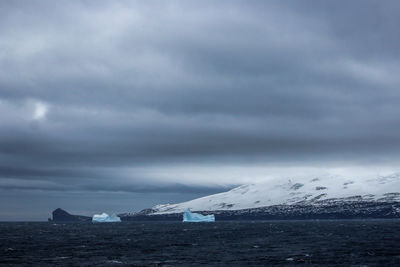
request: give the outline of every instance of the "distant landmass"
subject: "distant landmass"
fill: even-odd
[[[51,220],[49,217],[48,221],[53,222],[90,222],[92,218],[88,216],[78,215],[73,215],[60,208],[58,208],[52,212],[52,216]]]
[[[313,219],[357,219],[380,218],[400,218],[400,173],[359,181],[340,177],[313,177],[294,181],[290,180],[284,182],[278,180],[263,184],[251,184],[238,187],[227,192],[208,196],[177,204],[162,204],[139,212],[118,214],[122,221],[181,221],[183,213],[188,208],[195,212],[199,212],[203,214],[215,214],[215,221],[234,220],[258,220]],[[76,215],[72,215],[61,209],[53,211],[53,221],[90,221],[91,217]]]
[[[335,203],[337,204],[328,203],[319,206],[311,205],[278,205],[267,207],[249,209],[237,210],[195,211],[205,215],[214,213],[216,221],[245,220],[290,220],[313,219],[359,219],[400,218],[400,202],[354,202],[352,203]],[[182,221],[183,213],[178,213],[156,214],[154,210],[149,213],[146,209],[144,212],[118,214],[122,221]],[[62,211],[68,216],[55,216],[53,211],[53,218],[49,221],[56,222],[91,222],[91,217],[79,215],[72,215],[61,209],[56,209]]]

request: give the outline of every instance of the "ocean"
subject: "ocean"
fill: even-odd
[[[400,220],[314,220],[310,221],[275,221],[202,223],[152,222],[147,223],[130,222],[97,224],[87,223],[64,223],[8,222],[0,223],[0,266],[21,266],[25,265],[48,266],[174,266],[198,265],[219,266],[299,265],[312,266],[324,265],[335,266],[400,266]]]

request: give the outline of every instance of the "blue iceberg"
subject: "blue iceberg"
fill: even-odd
[[[92,222],[121,222],[121,219],[116,215],[115,214],[109,215],[107,213],[103,213],[101,214],[97,214],[93,215]]]
[[[189,208],[184,212],[183,217],[183,222],[215,222],[215,217],[212,213],[212,215],[204,215],[196,213],[192,213]]]

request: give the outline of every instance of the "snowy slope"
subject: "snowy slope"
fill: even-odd
[[[376,178],[358,181],[358,180],[341,177],[326,177],[290,180],[283,181],[279,179],[262,184],[255,184],[243,185],[226,192],[208,196],[177,204],[164,204],[153,207],[154,214],[178,213],[183,212],[188,208],[195,211],[232,210],[255,208],[284,204],[310,204],[317,205],[325,200],[334,201],[343,201],[347,202],[354,201],[400,201],[400,173],[396,173],[388,176],[380,176]]]

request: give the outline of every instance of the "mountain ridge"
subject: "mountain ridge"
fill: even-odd
[[[392,173],[394,174],[363,180],[351,179],[344,177],[335,176],[291,179],[284,182],[278,179],[265,183],[243,185],[223,193],[215,194],[184,202],[175,204],[162,204],[154,206],[148,214],[163,214],[182,213],[188,208],[197,211],[231,211],[262,208],[276,206],[288,206],[292,205],[301,206],[336,205],[342,203],[395,203],[400,202],[400,173]]]

